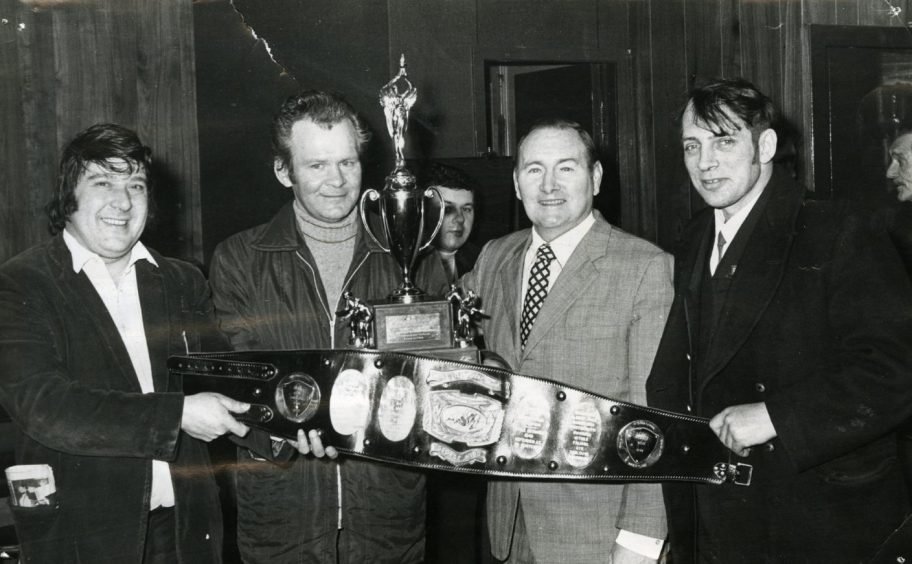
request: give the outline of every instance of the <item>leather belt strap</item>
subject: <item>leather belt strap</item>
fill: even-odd
[[[279,436],[294,438],[299,428],[320,430],[323,442],[353,456],[423,468],[516,478],[630,482],[684,481],[717,484],[729,482],[748,486],[752,469],[749,465],[729,463],[729,452],[709,428],[708,420],[618,401],[552,381],[517,374],[498,368],[398,352],[351,350],[303,350],[197,354],[169,358],[169,371],[183,376],[186,392],[215,391],[252,405],[250,410],[237,418]]]

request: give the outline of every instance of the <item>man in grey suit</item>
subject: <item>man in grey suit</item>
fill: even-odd
[[[602,173],[591,136],[576,123],[559,120],[537,122],[520,142],[514,172],[514,188],[534,226],[486,244],[473,271],[464,276],[463,285],[481,294],[488,316],[482,327],[489,348],[500,355],[519,373],[552,379],[613,398],[645,404],[645,384],[673,296],[671,257],[651,244],[613,227],[592,209],[594,196],[599,192]],[[492,549],[495,557],[510,562],[654,562],[660,553],[666,532],[660,487],[653,484],[585,484],[494,481],[489,485],[488,510]]]

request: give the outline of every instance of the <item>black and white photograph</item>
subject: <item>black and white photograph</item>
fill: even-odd
[[[912,561],[912,0],[0,0],[0,469],[0,564],[412,564],[900,564]]]

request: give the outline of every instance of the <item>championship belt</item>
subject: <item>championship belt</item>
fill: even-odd
[[[186,392],[214,391],[251,405],[249,412],[234,415],[240,420],[275,435],[295,439],[298,428],[319,430],[324,444],[352,456],[416,467],[514,478],[633,482],[684,481],[717,484],[728,482],[749,486],[752,466],[731,461],[731,452],[721,444],[704,419],[618,401],[549,380],[516,374],[504,369],[405,353],[356,350],[302,350],[234,352],[171,357],[168,362],[170,373],[183,376]]]

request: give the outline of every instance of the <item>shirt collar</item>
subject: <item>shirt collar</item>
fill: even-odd
[[[750,195],[750,199],[739,211],[734,214],[726,221],[722,209],[714,209],[715,227],[715,241],[721,231],[727,243],[731,243],[760,197],[766,189],[764,186],[764,189]]]
[[[72,268],[75,273],[82,271],[86,264],[93,260],[104,262],[100,256],[84,247],[80,242],[65,229],[63,230],[63,239],[71,254],[72,260]],[[147,248],[138,240],[131,251],[128,268],[132,267],[138,260],[145,259],[153,265],[157,267],[159,266]]]
[[[594,214],[591,211],[588,216],[577,225],[561,235],[549,242],[548,242],[559,264],[563,267],[567,262],[580,242],[588,232],[595,222]],[[533,227],[530,252],[536,252],[539,247],[546,242]]]

